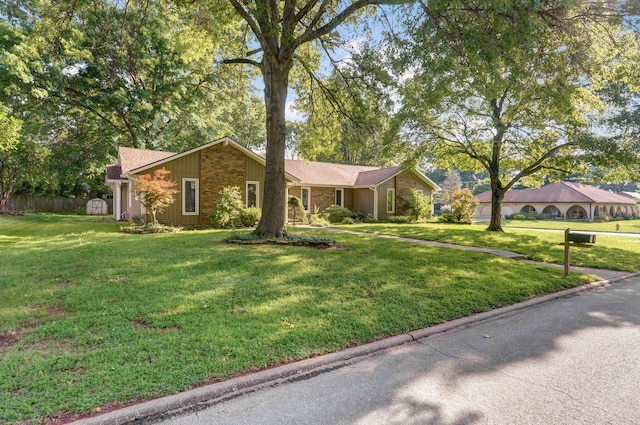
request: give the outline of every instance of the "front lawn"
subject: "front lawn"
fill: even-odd
[[[175,393],[208,382],[398,334],[596,280],[593,276],[574,274],[565,279],[559,270],[533,266],[480,253],[431,247],[406,242],[311,229],[294,232],[333,238],[348,250],[321,250],[288,246],[226,244],[221,241],[235,232],[211,230],[137,236],[118,232],[119,224],[101,218],[46,215],[21,217],[0,216],[0,424],[38,424],[74,414],[89,414],[142,399]],[[428,228],[417,226],[418,231],[428,233]]]
[[[564,239],[563,233],[517,228],[506,228],[503,233],[486,231],[487,223],[478,223],[470,225],[431,223],[413,225],[382,223],[347,225],[341,228],[380,234],[386,234],[425,240],[443,242],[461,245],[483,247],[511,251],[519,253],[532,260],[561,264],[564,262],[564,247],[559,245]],[[612,235],[597,235],[595,245],[591,248],[572,248],[571,253],[571,265],[578,266],[628,271],[636,271],[640,269],[640,238],[636,238]],[[575,226],[580,223],[565,223],[564,228],[573,226],[576,231],[582,232],[596,229],[591,226]],[[635,223],[629,221],[621,223]]]

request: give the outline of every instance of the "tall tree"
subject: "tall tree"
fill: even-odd
[[[214,9],[215,21],[194,12],[190,2],[167,0],[143,0],[123,1],[97,0],[89,2],[38,0],[18,0],[0,4],[0,42],[4,50],[0,57],[1,99],[23,113],[25,134],[37,139],[51,150],[49,157],[50,181],[41,184],[64,195],[103,180],[103,165],[115,155],[118,145],[161,150],[181,151],[225,135],[233,137],[246,146],[264,145],[264,109],[253,85],[254,74],[217,66],[221,50],[241,42],[239,20],[228,5]]]
[[[390,95],[391,78],[379,70],[373,75],[367,67],[368,54],[357,54],[339,64],[327,78],[316,78],[298,82],[295,86],[298,97],[293,105],[295,109],[303,114],[305,119],[299,126],[296,149],[300,156],[308,160],[367,165],[385,166],[396,160],[384,148],[385,137],[389,130],[394,105]]]
[[[562,2],[534,2],[477,0],[472,2],[433,0],[422,4],[407,22],[410,39],[404,41],[405,53],[401,59],[407,80],[403,93],[404,106],[399,116],[399,128],[417,154],[434,157],[439,166],[473,170],[485,170],[489,173],[492,195],[491,219],[488,230],[501,231],[501,202],[506,191],[521,180],[541,178],[544,174],[568,172],[576,162],[576,155],[595,150],[600,140],[594,135],[592,118],[603,111],[604,106],[592,89],[593,79],[601,74],[601,66],[615,50],[613,43],[622,15],[614,3],[573,0]]]
[[[226,63],[251,64],[261,71],[264,88],[264,97],[266,112],[266,132],[267,136],[263,215],[254,233],[265,236],[282,236],[285,232],[284,224],[285,204],[285,173],[284,164],[286,145],[285,113],[287,96],[290,83],[290,75],[296,60],[303,57],[311,42],[330,43],[337,38],[336,29],[346,22],[353,22],[367,6],[374,5],[395,3],[397,0],[286,0],[282,1],[266,0],[241,1],[236,0],[228,0],[238,15],[244,19],[253,37],[250,41],[251,48],[239,57],[227,59]]]
[[[29,161],[29,152],[28,145],[21,136],[22,121],[10,115],[4,105],[0,104],[0,211],[7,211],[9,199],[14,190],[14,187],[19,177],[25,170]]]

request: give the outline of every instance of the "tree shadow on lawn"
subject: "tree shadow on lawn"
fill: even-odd
[[[42,363],[21,369],[27,376],[14,375],[16,391],[41,399],[47,398],[30,370],[40,371],[57,358],[55,342],[71,349],[76,367],[53,373],[61,395],[71,391],[74,397],[59,403],[59,410],[86,412],[106,404],[123,404],[141,399],[179,391],[201,383],[336,350],[453,318],[439,314],[444,304],[457,317],[508,303],[510,299],[465,297],[473,303],[458,302],[431,288],[445,282],[461,286],[461,292],[483,293],[482,285],[492,285],[483,268],[511,262],[482,254],[467,253],[458,270],[445,278],[440,271],[447,270],[447,249],[408,245],[401,241],[364,240],[360,237],[345,238],[354,249],[348,252],[326,251],[286,246],[233,246],[218,242],[225,234],[202,233],[143,236],[99,235],[78,247],[78,240],[56,240],[47,248],[25,245],[19,254],[40,267],[28,287],[31,308],[45,310],[54,307],[66,313],[61,317],[38,316],[34,327],[25,330],[26,341],[12,344],[7,355],[18,356],[32,351],[29,362]],[[505,271],[503,278],[516,279],[518,270],[528,267],[517,263]],[[410,270],[411,277],[404,281],[396,277],[398,270]],[[39,338],[48,340],[43,352],[32,344]],[[520,288],[520,297],[532,296],[529,288]],[[475,266],[481,271],[469,272]]]

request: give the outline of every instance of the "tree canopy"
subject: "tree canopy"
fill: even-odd
[[[440,166],[488,172],[491,181],[492,201],[492,217],[488,230],[500,230],[500,203],[506,191],[523,179],[533,182],[551,173],[561,174],[574,170],[580,159],[607,146],[610,142],[597,134],[598,118],[606,109],[596,90],[597,82],[618,51],[616,44],[623,12],[606,3],[574,1],[558,3],[536,2],[499,2],[478,0],[473,2],[459,1],[432,1],[420,7],[405,21],[410,36],[400,42],[403,53],[396,58],[397,72],[403,72],[407,82],[402,89],[403,102],[397,129],[416,156],[427,156]]]
[[[18,1],[0,6],[3,53],[0,57],[0,78],[3,83],[1,98],[24,116],[25,134],[50,148],[48,176],[57,176],[58,192],[72,182],[92,178],[103,181],[104,165],[115,155],[118,146],[177,151],[181,151],[226,135],[233,137],[246,146],[261,146],[264,142],[264,109],[253,85],[253,74],[246,69],[232,69],[219,65],[222,50],[238,44],[241,39],[239,21],[229,8],[210,6],[206,14],[197,13],[188,2],[166,0],[104,1],[85,2],[40,0],[27,2]]]

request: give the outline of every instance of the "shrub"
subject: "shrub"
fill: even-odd
[[[525,220],[526,218],[527,217],[523,214],[517,214],[513,216],[513,219],[518,220]]]
[[[344,224],[354,224],[355,222],[355,220],[353,218],[349,217],[344,217],[341,223]]]
[[[308,224],[312,226],[319,227],[329,227],[331,223],[326,219],[320,215],[316,214],[310,214],[308,218]]]
[[[240,213],[240,220],[243,226],[248,227],[255,227],[259,221],[261,217],[261,209],[256,207],[250,207],[243,209]]]
[[[350,209],[343,207],[335,205],[331,205],[324,210],[321,215],[327,220],[331,223],[340,223],[344,218],[348,217],[353,218],[354,213]]]
[[[234,186],[232,187],[225,187],[219,192],[220,198],[215,202],[216,208],[209,216],[210,221],[214,228],[227,228],[234,227],[240,223],[240,214],[244,207],[242,199],[242,195],[239,187]]]
[[[431,197],[422,194],[418,192],[416,188],[411,188],[408,195],[409,199],[405,203],[405,208],[411,210],[410,215],[411,219],[415,222],[423,220],[428,220],[431,216],[431,212],[432,206]]]
[[[410,216],[390,216],[387,218],[387,222],[397,224],[406,224],[410,223],[414,221],[412,217]]]
[[[459,222],[457,218],[454,213],[448,212],[443,214],[438,217],[438,222],[445,223],[457,223]]]
[[[452,197],[453,201],[451,204],[451,212],[456,218],[458,223],[470,224],[475,214],[475,211],[479,204],[479,200],[474,200],[472,192],[468,189],[458,190],[453,192]]]

